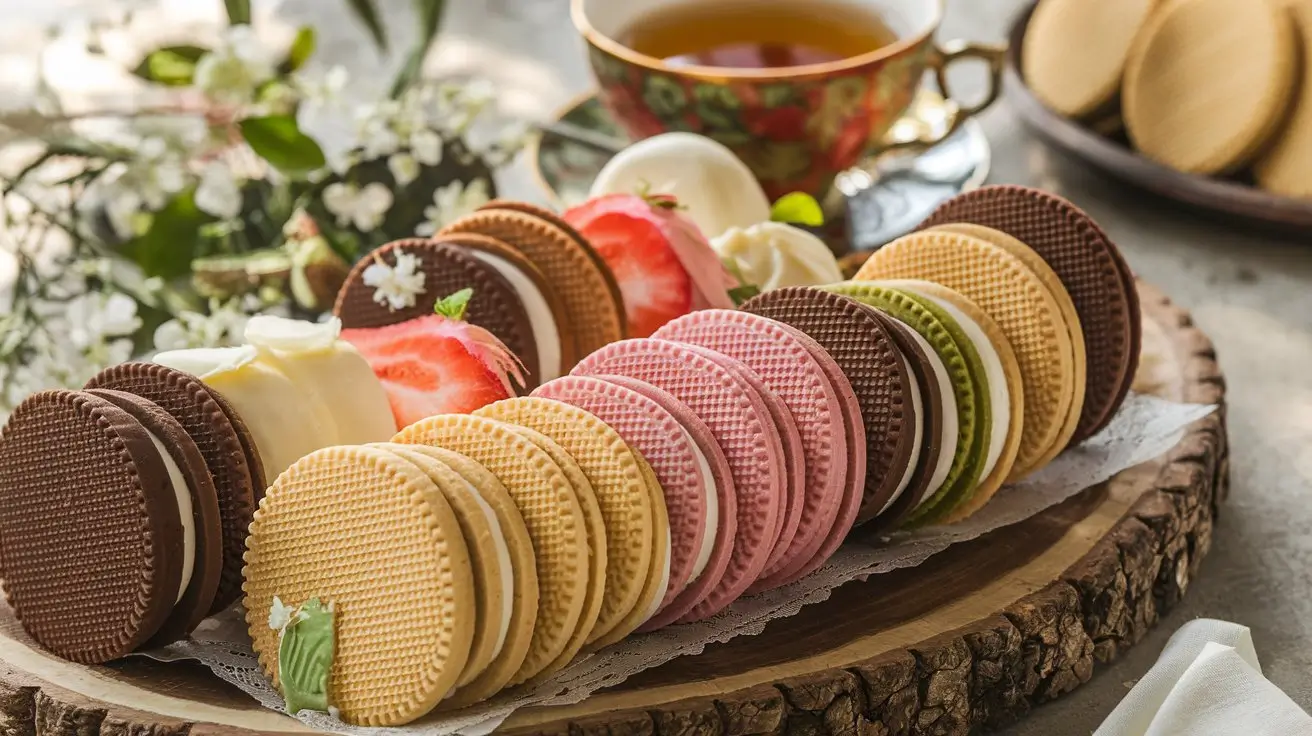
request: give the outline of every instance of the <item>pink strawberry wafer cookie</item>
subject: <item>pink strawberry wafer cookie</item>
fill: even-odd
[[[658,611],[676,597],[693,577],[704,573],[715,541],[719,507],[709,462],[675,417],[653,400],[633,390],[593,377],[567,376],[544,384],[533,392],[534,397],[550,399],[571,405],[594,415],[617,432],[631,448],[640,454],[652,468],[663,490],[670,522],[671,546],[670,579]]]
[[[745,591],[761,574],[776,541],[779,515],[784,508],[787,471],[783,445],[773,418],[761,395],[740,373],[708,358],[697,348],[664,340],[638,339],[612,343],[588,356],[571,372],[575,375],[621,375],[647,382],[665,390],[684,403],[705,422],[728,461],[736,490],[738,528],[729,567],[715,588],[680,621],[699,621],[723,609]]]
[[[802,339],[780,322],[746,312],[727,310],[703,310],[675,320],[658,331],[654,337],[703,346],[740,361],[758,375],[770,394],[780,399],[798,427],[805,469],[804,485],[797,497],[791,499],[801,521],[790,543],[767,569],[752,591],[766,590],[779,572],[793,570],[812,559],[833,525],[848,484],[846,475],[849,446],[839,393]]]
[[[757,374],[742,362],[718,352],[699,345],[683,343],[709,359],[736,373],[758,393],[768,410],[780,437],[784,455],[786,475],[784,504],[779,513],[772,548],[762,575],[778,564],[790,547],[800,524],[805,495],[805,460],[800,432],[787,406],[771,391]]]
[[[623,376],[602,375],[598,379],[644,396],[669,413],[692,440],[707,463],[714,486],[717,515],[713,525],[708,517],[707,531],[714,530],[714,536],[709,540],[710,552],[705,569],[700,574],[694,573],[686,585],[645,624],[637,630],[644,632],[658,629],[680,620],[715,589],[730,564],[737,532],[737,498],[728,461],[707,425],[685,404],[669,393],[643,381]]]

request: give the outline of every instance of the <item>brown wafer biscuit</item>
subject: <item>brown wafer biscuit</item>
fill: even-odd
[[[597,257],[591,248],[569,236],[566,232],[537,216],[514,210],[500,208],[474,212],[447,225],[439,235],[458,233],[478,233],[502,240],[523,253],[547,278],[554,287],[564,307],[580,355],[585,355],[605,345],[623,338],[625,330],[624,309],[614,277],[606,267],[598,264]]]
[[[956,197],[941,205],[920,227],[926,228],[957,223],[983,226],[1009,235],[1035,251],[1060,279],[1075,308],[1083,338],[1086,365],[1083,407],[1071,442],[1078,443],[1097,433],[1110,422],[1128,391],[1138,364],[1141,338],[1141,316],[1134,278],[1119,249],[1093,219],[1073,204],[1061,197],[1026,187],[1005,185],[985,187]]]
[[[405,724],[429,712],[454,686],[468,659],[476,617],[473,575],[467,548],[455,512],[424,471],[390,452],[371,447],[341,446],[316,451],[298,460],[274,481],[254,518],[246,558],[244,598],[247,625],[262,668],[282,692],[280,647],[283,635],[271,615],[278,603],[295,608],[316,598],[334,610],[332,653],[326,686],[329,704],[339,709],[341,720],[354,725],[380,726]]]
[[[537,344],[539,371],[529,377],[532,386],[550,380],[564,373],[564,366],[572,366],[580,357],[573,336],[565,331],[567,314],[557,292],[538,268],[519,251],[500,240],[475,233],[452,233],[439,236],[440,242],[459,247],[472,256],[499,269],[506,269],[502,273],[518,291],[531,322],[543,319],[542,326],[532,325],[533,336]]]
[[[427,418],[401,431],[393,441],[441,447],[465,455],[489,469],[504,485],[520,511],[531,538],[537,565],[539,596],[532,636],[519,667],[506,675],[502,686],[522,682],[542,671],[563,652],[579,622],[591,582],[589,576],[588,523],[573,485],[549,454],[507,424],[490,419],[465,415],[445,415]]]
[[[217,394],[192,375],[160,365],[148,363],[125,363],[105,369],[88,381],[86,387],[119,390],[146,398],[162,408],[181,424],[198,448],[213,480],[217,496],[223,533],[223,564],[219,587],[210,613],[216,613],[231,606],[241,595],[243,554],[255,504],[255,479],[248,460],[249,435],[244,443],[242,435],[229,419]]]
[[[368,328],[385,326],[432,314],[438,301],[462,289],[471,288],[473,292],[464,317],[465,321],[484,328],[498,337],[524,364],[531,377],[539,373],[538,353],[529,315],[515,287],[493,267],[452,246],[433,240],[413,238],[394,241],[380,247],[357,262],[339,291],[334,311],[344,328]],[[412,305],[396,309],[375,300],[375,289],[364,282],[364,272],[377,262],[395,267],[398,252],[418,258],[418,271],[424,274],[423,288]]]
[[[906,414],[911,408],[907,399],[907,381],[905,369],[895,344],[873,309],[847,297],[808,287],[791,287],[767,292],[752,298],[742,305],[742,309],[788,324],[814,339],[833,357],[849,380],[856,395],[866,430],[867,467],[864,499],[857,523],[867,521],[882,509],[895,491],[908,464],[915,460],[911,456],[914,439],[907,429]]]
[[[189,635],[209,613],[219,582],[222,568],[223,542],[218,502],[212,479],[196,445],[178,422],[156,405],[141,397],[118,391],[94,389],[86,392],[111,403],[131,415],[159,442],[185,480],[190,498],[191,525],[190,536],[191,569],[183,572],[188,584],[169,617],[147,643],[146,647],[163,646]]]
[[[165,463],[142,423],[108,401],[85,392],[45,391],[28,398],[13,411],[0,439],[0,570],[4,592],[25,630],[42,646],[71,661],[94,664],[125,656],[155,634],[174,609],[182,579],[183,527]]]
[[[1297,78],[1299,52],[1293,19],[1271,0],[1190,0],[1165,4],[1149,21],[1127,59],[1122,101],[1128,137],[1143,154],[1163,164],[1187,173],[1214,174],[1236,170],[1252,160],[1284,122]]]
[[[228,420],[236,434],[249,470],[252,484],[254,505],[258,505],[271,480],[267,476],[259,451],[252,432],[235,408],[219,393],[211,391],[210,395]]]

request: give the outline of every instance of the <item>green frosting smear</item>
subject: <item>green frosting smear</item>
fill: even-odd
[[[329,679],[335,649],[335,613],[331,603],[325,606],[318,598],[312,598],[289,615],[278,615],[288,609],[276,597],[269,624],[281,623],[278,658],[280,683],[288,714],[295,715],[302,710],[330,712]]]

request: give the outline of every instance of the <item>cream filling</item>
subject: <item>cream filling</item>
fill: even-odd
[[[182,471],[173,459],[160,439],[153,433],[147,431],[149,438],[164,462],[171,487],[176,498],[183,532],[183,559],[182,574],[175,600],[175,604],[180,602],[190,584],[193,573],[196,554],[196,537],[190,488]]]
[[[496,269],[511,285],[524,304],[530,321],[539,360],[539,383],[560,377],[562,365],[560,333],[554,317],[542,292],[523,271],[508,261],[495,255],[476,250],[470,249],[472,255]]]
[[[672,546],[671,531],[667,525],[664,537],[666,554],[662,580],[658,590],[643,618],[643,623],[652,618],[659,610],[668,590],[671,574],[671,550]]]
[[[988,386],[991,409],[991,429],[988,452],[980,477],[987,478],[992,472],[1002,452],[1009,431],[1010,415],[1010,396],[1006,381],[1006,374],[997,351],[979,324],[950,302],[926,295],[932,301],[937,304],[956,320],[976,348],[983,364]]]
[[[900,359],[904,369],[904,373],[908,379],[911,402],[915,419],[915,425],[912,429],[913,433],[913,442],[910,460],[905,470],[902,479],[892,495],[878,513],[882,513],[892,506],[909,485],[918,467],[918,461],[923,443],[924,427],[923,402],[918,381],[906,357],[899,355]]]
[[[913,329],[907,331],[926,355],[939,384],[943,405],[943,425],[941,433],[941,449],[937,465],[929,483],[929,490],[922,499],[918,507],[933,497],[942,486],[950,472],[958,445],[959,418],[955,395],[949,372],[938,354],[923,336]]]
[[[513,611],[514,589],[514,575],[509,548],[502,529],[493,509],[470,482],[461,478],[470,493],[487,519],[492,532],[492,539],[500,572],[503,600],[498,637],[494,649],[493,660],[501,653],[508,634]]]
[[[704,527],[701,544],[687,585],[690,585],[701,577],[707,566],[717,539],[719,518],[718,497],[714,477],[707,459],[689,433],[681,428],[693,452],[695,460],[703,479],[703,490],[706,511]]]

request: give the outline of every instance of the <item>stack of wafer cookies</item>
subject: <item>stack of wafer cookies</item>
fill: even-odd
[[[633,634],[713,617],[742,597],[795,582],[827,562],[853,529],[880,532],[958,521],[980,510],[1006,482],[1022,478],[1106,426],[1125,397],[1139,357],[1139,310],[1132,274],[1104,231],[1062,198],[1019,187],[989,187],[948,201],[917,231],[870,255],[850,282],[766,291],[735,309],[705,309],[668,320],[648,337],[611,341],[579,357],[568,372],[520,396],[459,383],[467,404],[367,433],[357,425],[381,410],[358,393],[387,394],[396,418],[414,405],[448,406],[450,396],[389,385],[389,375],[463,375],[445,344],[533,342],[534,332],[494,321],[525,307],[468,253],[501,237],[463,234],[464,251],[445,242],[411,241],[379,252],[382,259],[422,254],[425,281],[458,291],[403,321],[358,322],[341,335],[361,350],[344,349],[333,325],[256,321],[250,335],[257,355],[203,352],[166,356],[175,367],[136,363],[107,369],[84,391],[41,394],[24,403],[0,437],[0,576],[24,626],[44,647],[78,661],[103,661],[178,638],[243,592],[246,621],[262,666],[291,708],[330,709],[350,724],[394,725],[543,681],[581,656]],[[502,263],[515,263],[514,249],[496,251]],[[52,564],[69,547],[75,564]]]
[[[1185,173],[1221,175],[1250,172],[1257,185],[1274,193],[1293,197],[1312,198],[1312,73],[1312,3],[1307,0],[1043,0],[1037,5],[1023,41],[1022,68],[1029,87],[1050,109],[1101,130],[1120,127],[1107,121],[1121,121],[1131,144],[1149,158]]]

